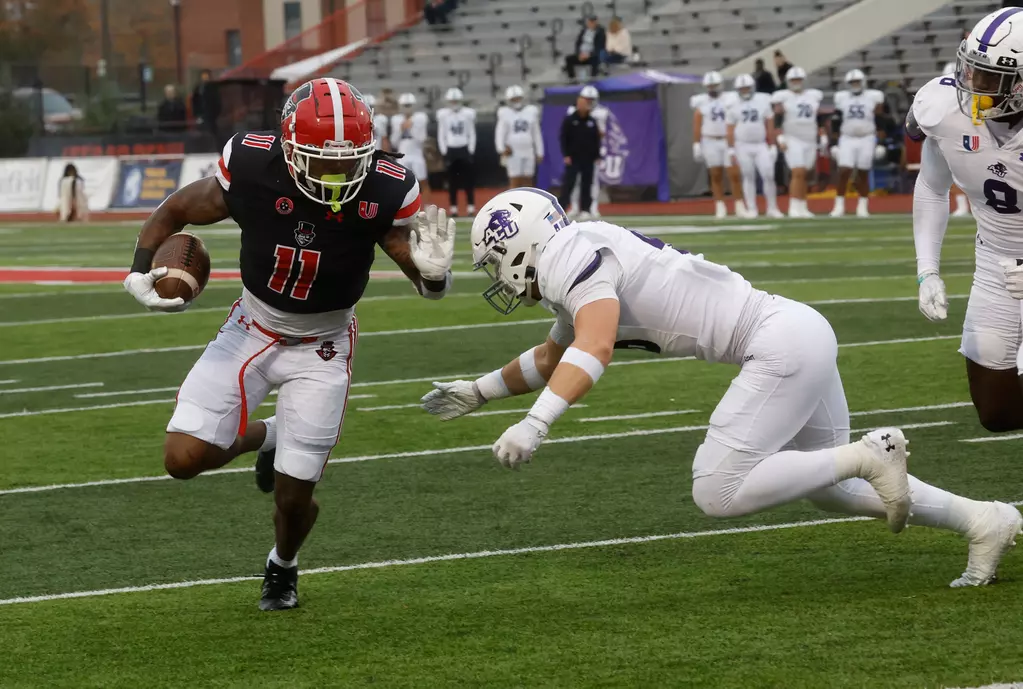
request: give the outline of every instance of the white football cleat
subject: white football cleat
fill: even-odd
[[[968,207],[964,207],[960,206],[951,214],[952,217],[959,218],[963,218],[972,217],[972,214]]]
[[[995,581],[997,567],[1008,550],[1015,545],[1015,538],[1023,529],[1023,515],[1013,506],[999,502],[989,502],[973,522],[967,534],[970,540],[968,565],[965,572],[949,585],[954,588],[986,585]]]
[[[781,219],[787,217],[780,210],[776,208],[772,208],[767,211],[766,214],[767,217],[777,219]]]
[[[728,217],[727,207],[724,201],[715,201],[715,219],[724,219]]]
[[[577,215],[577,220],[581,222],[585,222],[591,220],[592,216],[588,211],[582,211]]]
[[[602,216],[599,210],[592,210],[591,215],[591,219],[595,220],[599,220]]]
[[[744,218],[748,217],[746,208],[744,202],[741,200],[736,200],[734,203],[734,214],[736,218]]]
[[[476,209],[475,205],[470,204],[467,208],[467,214],[470,218],[476,215]]]
[[[816,214],[810,211],[804,202],[804,204],[801,210],[801,218],[812,218],[816,217]]]
[[[871,217],[868,208],[864,205],[858,205],[856,212],[856,216],[860,218],[867,218]]]
[[[836,218],[845,216],[845,197],[840,196],[836,198],[834,207],[830,214],[830,217]]]
[[[456,206],[451,206],[449,209],[448,213],[449,217],[457,218],[458,216],[458,207]]]
[[[893,533],[900,533],[905,527],[910,515],[912,501],[907,472],[908,443],[901,430],[894,428],[881,428],[864,435],[858,443],[865,449],[863,466],[861,477],[869,482],[885,506],[889,528]]]

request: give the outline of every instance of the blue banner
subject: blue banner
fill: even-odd
[[[152,160],[148,161],[121,161],[119,180],[112,206],[116,208],[155,208],[178,188],[182,165],[181,160]]]

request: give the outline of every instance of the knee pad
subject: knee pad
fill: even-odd
[[[693,479],[692,493],[693,501],[706,516],[720,518],[729,516],[727,508],[724,504],[724,483],[720,475],[709,475]]]

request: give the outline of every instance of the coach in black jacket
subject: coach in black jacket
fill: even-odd
[[[567,208],[570,202],[571,195],[578,177],[581,186],[579,208],[574,210],[587,214],[592,204],[592,185],[596,162],[600,156],[601,134],[596,121],[591,114],[593,100],[589,97],[585,97],[587,89],[596,90],[587,85],[577,99],[575,111],[567,116],[562,124],[560,135],[560,144],[565,166],[559,201],[563,208]]]

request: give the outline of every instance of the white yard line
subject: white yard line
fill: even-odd
[[[959,442],[970,443],[976,443],[999,442],[1016,440],[1023,438],[1023,433],[1017,433],[1013,434],[1006,434],[978,437],[959,440]]]
[[[940,404],[881,409],[853,412],[849,413],[851,417],[870,415],[883,414],[903,413],[910,412],[940,410],[968,407],[972,406],[972,402],[954,402]]]
[[[320,574],[454,561],[614,546],[640,544],[663,541],[763,532],[865,521],[870,521],[870,517],[847,517],[711,530],[619,538],[471,552],[456,553],[324,567],[302,570],[303,577]],[[0,605],[9,605],[152,591],[236,583],[257,580],[259,576],[240,576],[224,578],[196,580],[106,589],[0,599]]]
[[[175,399],[148,400],[88,406],[63,408],[56,408],[32,411],[28,410],[16,412],[0,413],[0,419],[28,417],[49,414],[57,414],[109,409],[160,404],[167,404],[175,402]]]
[[[407,404],[400,404],[364,407],[358,407],[354,409],[357,411],[368,412],[372,412],[396,410],[418,408],[422,407],[422,403],[411,403]]]
[[[87,383],[60,385],[20,388],[13,389],[7,388],[0,389],[0,394],[13,394],[43,392],[97,387],[101,387],[105,384],[101,382],[92,382]]]
[[[5,380],[0,380],[0,385],[16,384],[16,383],[20,382],[19,379],[7,379]]]
[[[930,428],[954,425],[958,422],[952,421],[936,421],[934,422],[925,422],[905,424],[895,424],[900,430],[913,429]],[[851,429],[850,434],[868,433],[880,427],[872,425],[871,427]]]
[[[161,392],[174,392],[178,390],[180,386],[163,387],[129,390],[109,391],[89,393],[81,393],[73,395],[76,398],[83,399],[92,398],[115,397],[128,396],[154,393]]]
[[[621,415],[591,417],[576,419],[579,422],[597,422],[627,420],[662,417],[694,413],[699,413],[698,409],[685,409],[681,410],[673,410]],[[572,405],[576,407],[580,405]]]

